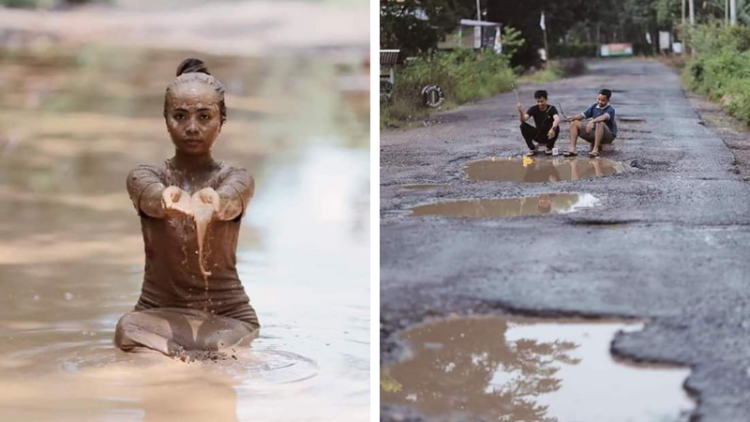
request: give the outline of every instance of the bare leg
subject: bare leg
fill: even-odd
[[[601,143],[604,133],[604,127],[605,127],[604,123],[599,123],[596,125],[595,136],[595,140],[593,148],[593,150],[591,151],[598,152],[600,147]]]
[[[577,138],[578,138],[581,125],[580,121],[572,121],[570,128],[570,144],[569,151],[575,153],[576,149]]]
[[[577,159],[573,159],[575,160],[570,161],[571,171],[571,180],[579,180],[580,178],[579,174],[578,173],[578,166],[579,162]]]
[[[259,332],[258,328],[248,323],[230,318],[214,315],[203,311],[177,308],[161,308],[130,312],[123,316],[117,324],[115,339],[115,345],[125,351],[134,351],[146,349],[154,350],[169,356],[173,356],[185,351],[214,351],[233,346],[243,341],[255,338]]]
[[[601,176],[603,175],[600,164],[598,160],[590,160],[589,162],[593,165],[595,172],[596,176]]]

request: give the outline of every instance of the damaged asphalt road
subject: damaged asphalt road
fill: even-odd
[[[641,60],[590,62],[588,75],[541,86],[525,86],[520,92],[524,108],[533,105],[533,90],[548,89],[550,104],[561,104],[566,115],[573,116],[595,101],[598,88],[613,89],[612,104],[618,112],[620,132],[618,149],[603,156],[625,164],[625,172],[600,178],[552,183],[470,182],[461,168],[471,161],[493,157],[517,156],[527,151],[519,132],[515,94],[508,93],[446,113],[448,123],[406,131],[384,131],[381,136],[381,361],[393,361],[398,347],[394,341],[399,330],[435,317],[456,313],[464,315],[511,312],[547,316],[624,317],[648,320],[644,331],[617,336],[612,353],[635,360],[677,363],[693,368],[685,388],[697,396],[698,406],[692,420],[719,422],[747,422],[750,408],[750,184],[742,180],[739,167],[719,134],[703,123],[681,87],[678,74],[658,62]],[[600,201],[596,207],[568,214],[500,219],[449,218],[437,216],[407,217],[413,206],[460,199],[488,199],[533,196],[543,193],[579,193],[595,195]],[[558,148],[568,149],[568,123],[563,123]],[[438,184],[433,189],[404,189],[406,184]],[[384,405],[382,420],[394,420],[392,410]],[[589,145],[581,141],[579,154]]]

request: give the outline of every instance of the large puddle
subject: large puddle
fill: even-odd
[[[475,421],[574,422],[684,422],[694,405],[681,387],[689,373],[688,369],[638,366],[616,362],[610,355],[609,348],[614,335],[620,330],[639,329],[638,325],[608,322],[597,323],[576,321],[551,322],[539,320],[488,317],[484,318],[456,318],[427,324],[406,331],[400,337],[410,346],[402,362],[381,368],[381,402],[411,407],[435,422]]]
[[[412,216],[436,215],[460,217],[481,218],[511,217],[568,213],[594,206],[598,203],[598,199],[589,194],[543,194],[536,197],[531,197],[485,200],[468,200],[436,203],[412,208]]]
[[[602,158],[593,159],[583,158],[568,159],[570,158],[526,157],[522,159],[512,158],[494,158],[473,162],[464,167],[470,180],[481,181],[497,181],[535,183],[556,182],[607,176],[624,171],[623,165],[617,162]]]
[[[174,152],[162,116],[164,90],[185,53],[99,49],[91,47],[70,54],[58,51],[41,57],[5,56],[0,62],[0,140],[0,372],[0,421],[240,421],[255,420],[364,421],[369,419],[369,114],[359,96],[335,90],[343,70],[332,64],[293,58],[251,59],[201,56],[227,87],[228,120],[214,149],[215,158],[250,170],[256,181],[256,195],[243,222],[237,254],[239,274],[262,323],[261,336],[248,348],[238,349],[225,359],[196,363],[185,363],[147,354],[128,354],[115,350],[112,340],[117,319],[134,307],[140,293],[144,261],[141,228],[125,189],[126,173],[140,163],[157,163]]]

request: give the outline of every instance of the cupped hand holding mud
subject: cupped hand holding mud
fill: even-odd
[[[217,192],[210,187],[201,189],[192,195],[176,186],[168,186],[162,193],[162,198],[164,211],[167,216],[174,217],[189,216],[195,221],[199,251],[199,263],[201,274],[206,277],[212,274],[203,268],[203,247],[205,236],[208,226],[219,213],[221,199]]]
[[[206,206],[210,206],[215,213],[219,212],[221,203],[221,199],[218,193],[213,189],[209,187],[201,189],[192,195],[191,201],[193,208],[196,208]]]
[[[162,204],[164,212],[167,216],[173,217],[184,216],[192,216],[193,212],[191,202],[191,195],[178,187],[174,186],[168,186],[162,193]]]
[[[176,186],[168,186],[162,193],[162,203],[165,215],[173,217],[178,216],[191,216],[195,221],[208,219],[209,222],[215,218],[218,214],[220,209],[221,199],[217,192],[211,188],[204,188],[192,195]]]

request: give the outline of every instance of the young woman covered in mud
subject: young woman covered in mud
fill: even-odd
[[[247,171],[214,161],[211,151],[226,119],[223,85],[210,74],[201,60],[187,59],[178,67],[176,79],[167,87],[164,110],[167,128],[175,148],[175,156],[158,165],[140,165],[127,176],[127,189],[141,220],[146,259],[144,281],[140,298],[133,311],[123,316],[116,325],[115,344],[125,352],[149,349],[173,356],[198,351],[214,351],[233,346],[256,336],[259,330],[258,320],[241,283],[236,268],[236,250],[241,219],[254,192],[254,181]]]

